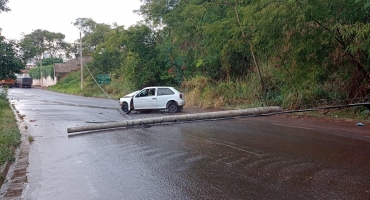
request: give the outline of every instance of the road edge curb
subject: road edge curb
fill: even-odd
[[[20,145],[13,150],[15,159],[14,163],[9,161],[5,164],[4,170],[0,171],[2,173],[4,173],[3,182],[0,187],[1,194],[0,195],[0,199],[4,198],[7,199],[20,198],[26,186],[27,180],[27,173],[30,145],[28,138],[29,135],[24,125],[25,121],[21,119],[21,117],[12,103],[10,99],[8,99],[11,108],[15,116],[18,129],[21,135],[20,138]],[[17,189],[11,189],[15,187]],[[17,172],[17,174],[14,173]]]

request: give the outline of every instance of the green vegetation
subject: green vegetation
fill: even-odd
[[[23,68],[25,67],[25,62],[24,64],[18,54],[17,50],[18,46],[15,42],[16,41],[6,41],[4,37],[0,35],[0,80],[11,78],[11,79],[15,79],[16,77],[14,73],[20,73]]]
[[[47,78],[49,75],[53,80],[54,78],[54,67],[53,65],[50,65],[46,66],[42,66],[42,70],[43,72],[42,76],[45,78]],[[29,76],[35,79],[40,79],[41,77],[41,70],[40,72],[41,68],[39,67],[35,67],[37,68],[31,68],[29,71]]]
[[[43,58],[42,61],[42,65],[44,66],[53,65],[55,63],[63,63],[63,59],[59,58]],[[39,68],[41,63],[39,62],[38,62],[37,65]]]
[[[35,141],[33,136],[29,136],[28,139],[30,143]]]
[[[87,97],[96,97],[107,98],[105,94],[101,90],[98,85],[94,81],[92,77],[88,73],[86,69],[84,72],[85,77],[84,78],[84,90],[81,90],[80,85],[81,84],[80,79],[81,75],[79,71],[71,73],[60,81],[58,81],[58,84],[50,87],[48,89],[59,92],[64,93],[79,95]],[[111,84],[107,85],[101,85],[105,92],[113,99],[117,99],[123,95],[132,92],[131,87],[124,85],[123,81],[113,77]],[[96,79],[96,74],[94,78]]]
[[[24,62],[23,62],[19,53],[19,46],[16,41],[12,40],[6,40],[0,33],[0,81],[6,79],[15,79],[16,77],[14,73],[20,73],[23,68],[24,70],[25,64]],[[4,12],[8,12],[12,10],[7,6],[8,2],[8,0],[0,0],[0,13]],[[1,32],[1,28],[0,26],[0,30]]]
[[[10,8],[6,5],[8,2],[8,0],[1,0],[0,3],[0,14],[2,12],[6,12],[10,11]]]
[[[69,74],[67,74],[69,75],[60,81],[58,81],[58,84],[53,86],[49,87],[49,89],[60,92],[65,93],[71,94],[82,95],[82,91],[83,92],[80,88],[80,72],[73,72]]]
[[[53,57],[50,59],[46,59],[44,63],[49,64],[59,62],[57,56],[59,51],[63,51],[67,52],[66,56],[69,56],[73,48],[72,46],[64,41],[65,35],[61,33],[56,33],[45,30],[37,29],[31,33],[23,36],[19,43],[20,48],[20,52],[24,60],[37,57],[37,61],[41,59],[43,53],[47,53]]]
[[[187,105],[195,105],[204,108],[244,107],[275,105],[290,109],[307,108],[321,106],[322,99],[329,104],[350,102],[354,99],[370,99],[370,3],[366,0],[341,0],[335,1],[303,0],[271,1],[267,0],[237,1],[216,0],[212,1],[199,0],[179,1],[146,0],[138,12],[144,17],[145,23],[126,28],[122,26],[101,24],[86,18],[77,19],[75,25],[84,33],[83,42],[83,55],[91,55],[94,60],[88,65],[95,77],[98,73],[110,74],[112,78],[111,85],[103,86],[109,94],[115,97],[146,86],[157,85],[169,85],[177,87],[186,92]],[[86,90],[79,91],[79,75],[71,75],[77,78],[68,77],[52,89],[90,96],[103,94],[88,75],[85,81]]]
[[[17,126],[16,121],[14,117],[14,114],[10,107],[6,97],[8,92],[4,91],[0,91],[0,165],[7,161],[14,161],[14,158],[13,151],[20,143],[20,133]]]

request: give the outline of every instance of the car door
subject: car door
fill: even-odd
[[[157,107],[161,109],[165,109],[166,107],[167,102],[172,99],[175,94],[171,89],[167,88],[158,88],[157,91]]]
[[[135,110],[144,109],[156,109],[157,107],[156,88],[146,88],[142,90],[141,90],[133,99]]]

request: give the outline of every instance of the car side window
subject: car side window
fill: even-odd
[[[148,94],[147,90],[143,90],[137,94],[136,97],[143,97],[148,96]]]
[[[155,96],[155,88],[150,88],[152,89],[148,89],[148,96]]]
[[[158,96],[168,95],[172,95],[175,94],[171,89],[167,88],[158,88]]]
[[[151,89],[147,89],[143,90],[136,95],[136,97],[142,97],[151,96],[155,96],[155,90],[157,89],[153,88],[149,88]]]

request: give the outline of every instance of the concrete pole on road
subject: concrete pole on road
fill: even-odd
[[[167,122],[190,121],[208,119],[212,119],[232,117],[253,115],[260,114],[266,114],[274,112],[278,112],[282,111],[282,108],[277,106],[273,106],[269,107],[265,107],[253,108],[238,110],[234,110],[213,112],[199,113],[193,114],[179,115],[175,115],[149,118],[139,119],[130,120],[119,122],[106,123],[98,125],[82,126],[80,127],[68,128],[67,131],[69,133],[87,131],[114,128],[127,127],[137,125],[141,125],[161,123]]]
[[[80,33],[80,61],[81,77],[81,90],[85,89],[84,88],[84,84],[83,71],[83,67],[82,52],[82,42],[81,31]]]

